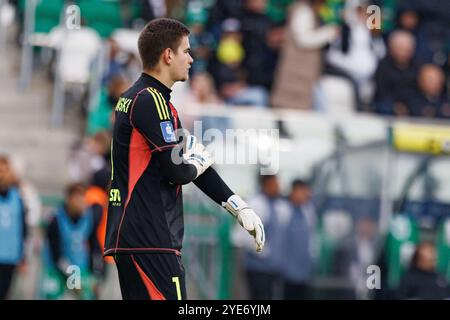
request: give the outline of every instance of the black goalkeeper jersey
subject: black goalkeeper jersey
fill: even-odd
[[[170,150],[177,145],[177,137],[175,131],[181,127],[176,110],[170,102],[170,96],[171,90],[156,79],[147,74],[143,73],[139,79],[121,96],[115,108],[115,122],[111,149],[112,179],[109,202],[105,247],[104,255],[112,255],[118,253],[128,253],[173,252],[178,254],[181,249],[184,230],[182,194],[181,186],[173,184],[163,176],[160,169],[162,158],[158,157],[158,153]]]

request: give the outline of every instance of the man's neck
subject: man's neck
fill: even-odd
[[[174,82],[174,81],[170,79],[169,75],[162,73],[164,72],[159,72],[156,70],[147,70],[149,69],[143,71],[143,72],[153,77],[159,81],[163,84],[168,88],[170,89],[173,86]]]

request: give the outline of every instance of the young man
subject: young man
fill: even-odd
[[[50,299],[60,299],[66,293],[66,282],[68,277],[72,275],[69,266],[76,266],[80,268],[81,282],[81,288],[71,291],[74,294],[81,299],[96,299],[96,294],[95,289],[96,285],[96,281],[103,277],[104,267],[101,250],[97,237],[97,230],[101,216],[101,207],[98,213],[98,209],[94,206],[88,206],[86,199],[86,187],[77,183],[69,185],[66,190],[65,201],[63,205],[56,211],[54,216],[50,220],[46,233],[46,244],[44,252],[46,272],[44,291],[45,298]]]
[[[181,185],[193,182],[214,201],[226,208],[255,239],[257,251],[261,251],[264,245],[264,229],[260,219],[239,196],[234,194],[211,167],[213,161],[202,145],[197,143],[193,137],[177,138],[175,132],[182,127],[176,110],[170,102],[171,87],[177,81],[186,81],[192,61],[188,38],[189,30],[179,21],[163,18],[149,22],[140,34],[138,45],[144,71],[141,76],[120,98],[115,109],[115,124],[111,149],[112,163],[112,178],[105,245],[105,254],[114,256],[118,270],[123,299],[186,299],[185,274],[180,258],[184,231]],[[180,146],[184,146],[180,153]]]

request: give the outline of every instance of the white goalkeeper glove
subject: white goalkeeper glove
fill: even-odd
[[[254,212],[240,196],[236,195],[232,195],[226,202],[222,202],[222,206],[234,216],[242,227],[248,231],[254,238],[257,252],[261,252],[264,246],[265,236],[264,227],[261,220],[258,215]]]
[[[213,160],[209,153],[206,149],[201,143],[197,143],[196,137],[192,135],[188,135],[186,138],[185,154],[184,152],[183,157],[186,162],[195,166],[197,170],[197,174],[195,179],[199,177],[205,170],[213,164]]]

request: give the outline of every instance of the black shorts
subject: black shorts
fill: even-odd
[[[122,297],[125,300],[182,300],[186,299],[185,275],[185,271],[181,261],[181,257],[173,253],[151,253],[121,254],[123,253],[114,255],[114,257],[118,271]]]

